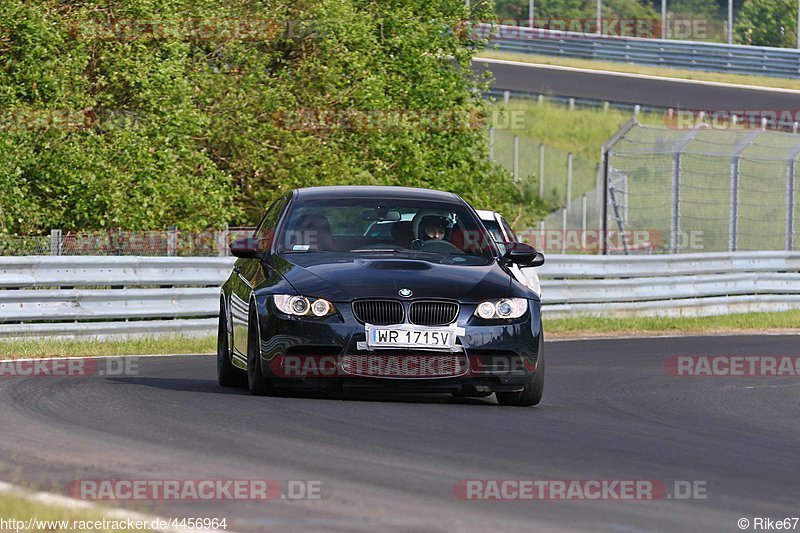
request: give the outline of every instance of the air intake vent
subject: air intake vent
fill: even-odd
[[[410,322],[417,325],[430,326],[446,325],[455,321],[458,315],[459,305],[451,302],[431,301],[416,301],[411,303],[409,315],[410,315]]]
[[[356,319],[363,323],[368,323],[374,325],[387,325],[403,323],[404,313],[402,304],[398,301],[386,300],[362,300],[353,302],[353,309]]]

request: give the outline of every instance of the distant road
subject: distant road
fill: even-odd
[[[709,111],[714,110],[800,110],[800,91],[781,89],[761,88],[666,78],[563,67],[479,58],[473,61],[475,72],[482,72],[488,67],[495,77],[492,87],[500,89],[645,105]]]

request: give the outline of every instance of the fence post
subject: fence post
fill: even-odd
[[[730,219],[729,222],[729,252],[737,252],[738,244],[739,211],[740,201],[739,197],[740,181],[740,163],[741,155],[745,149],[753,143],[753,141],[765,130],[761,129],[752,132],[735,146],[731,163]]]
[[[62,229],[51,229],[50,240],[50,256],[58,256],[62,255]]]
[[[587,221],[587,195],[584,193],[581,198],[581,249],[582,253],[586,251],[586,243]]]
[[[570,151],[567,156],[567,180],[566,203],[567,209],[571,209],[572,190],[573,168],[573,155]]]
[[[566,253],[567,231],[567,209],[564,207],[562,207],[562,220],[561,243],[561,253],[564,254]]]
[[[786,232],[785,247],[786,251],[792,251],[794,246],[793,238],[794,228],[794,222],[795,180],[796,154],[789,161],[787,167],[787,180],[786,191],[787,195],[786,210]]]
[[[510,91],[506,90],[503,94],[503,101],[505,106],[508,106],[510,99]]]
[[[224,257],[228,255],[229,229],[227,223],[222,230],[217,230],[217,250],[218,256]]]
[[[681,155],[681,151],[676,151],[673,155],[672,182],[672,202],[670,232],[670,253],[674,254],[679,252],[680,243],[679,239],[680,233],[680,204],[681,200],[680,191]]]
[[[681,174],[682,170],[681,166],[682,152],[687,145],[692,142],[699,132],[701,128],[695,128],[689,133],[677,142],[673,147],[672,189],[672,203],[670,227],[670,253],[679,253],[680,249],[680,241],[681,237],[680,233],[681,191]]]
[[[729,252],[734,252],[737,250],[738,232],[739,184],[740,158],[738,154],[732,159],[731,168],[731,183],[729,215]]]
[[[538,229],[540,237],[540,251],[546,251],[546,245],[545,224],[545,220],[541,218],[538,225]]]
[[[539,194],[540,198],[544,198],[544,184],[545,174],[544,169],[545,145],[542,143],[540,143],[539,148]]]
[[[519,137],[515,135],[513,139],[513,176],[514,182],[516,185],[519,181]]]
[[[178,235],[176,226],[168,226],[167,245],[167,256],[177,256],[177,237]]]
[[[495,129],[492,125],[489,129],[489,159],[493,161],[494,159],[494,153],[495,133]]]
[[[609,157],[608,150],[604,145],[601,162],[603,181],[601,216],[601,242],[600,251],[601,255],[608,255],[607,243],[608,223],[607,225],[608,217],[609,185]]]
[[[607,255],[607,241],[606,237],[607,233],[609,173],[609,158],[611,149],[632,129],[639,123],[634,119],[630,119],[622,126],[613,137],[602,146],[601,151],[601,162],[598,168],[598,194],[599,228],[602,232],[601,237],[601,245],[598,252],[602,255]]]

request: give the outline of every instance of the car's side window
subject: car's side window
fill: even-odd
[[[273,202],[267,211],[255,233],[255,237],[267,240],[270,244],[274,236],[275,230],[286,203],[286,197],[281,197]]]

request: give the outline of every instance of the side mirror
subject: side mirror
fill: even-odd
[[[270,241],[266,239],[260,238],[249,237],[234,241],[230,246],[231,254],[236,257],[241,258],[253,258],[262,257],[269,253],[269,249]]]
[[[505,243],[506,251],[503,257],[506,261],[517,264],[523,267],[537,267],[542,266],[545,262],[545,258],[543,254],[539,252],[533,247],[528,244],[517,242]]]

